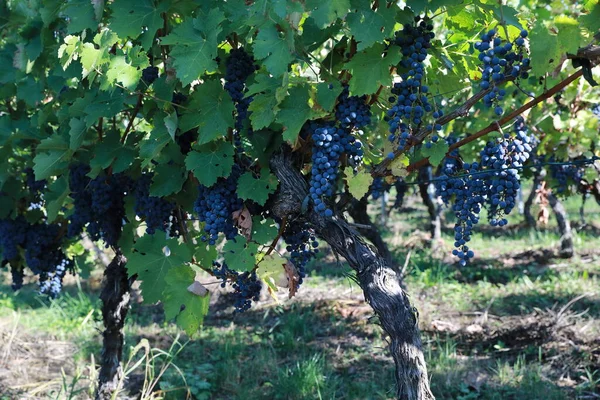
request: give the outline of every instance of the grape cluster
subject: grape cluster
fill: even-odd
[[[58,263],[54,268],[54,271],[46,272],[44,279],[40,278],[40,293],[45,294],[55,299],[60,293],[62,289],[62,282],[65,275],[67,271],[73,269],[73,265],[72,260],[63,257],[59,257],[60,261]]]
[[[258,301],[260,296],[260,292],[262,288],[262,284],[258,279],[256,273],[247,271],[242,273],[229,269],[225,263],[221,263],[214,261],[213,264],[213,273],[215,277],[222,280],[221,287],[225,288],[228,279],[231,279],[231,287],[234,289],[235,303],[234,302],[235,312],[243,312],[251,308],[252,301]]]
[[[408,191],[409,186],[408,185],[403,179],[399,178],[399,180],[398,178],[394,184],[394,185],[396,189],[396,199],[395,197],[393,208],[398,209],[402,208],[405,196]]]
[[[386,192],[390,189],[389,185],[385,183],[384,179],[381,177],[378,177],[374,178],[372,183],[370,187],[370,190],[371,196],[373,200],[377,200],[381,198],[384,194]]]
[[[2,250],[2,254],[3,260],[9,261],[18,257],[19,254],[18,247],[23,245],[27,237],[27,233],[29,225],[23,216],[20,216],[15,219],[0,219],[0,247]]]
[[[342,129],[329,126],[315,128],[312,135],[313,142],[312,167],[309,193],[317,212],[327,217],[331,217],[334,213],[327,205],[324,200],[333,197],[335,189],[335,185],[338,175],[338,171],[341,155],[344,150],[344,146],[341,141],[341,137],[346,137],[346,132]]]
[[[563,164],[565,165],[550,164],[549,169],[551,177],[556,181],[554,188],[559,195],[569,191],[569,183],[572,182],[576,184],[580,183],[584,176],[584,169],[581,165],[573,164]],[[554,156],[550,157],[550,162],[561,163]]]
[[[24,281],[24,269],[17,266],[11,265],[11,275],[12,281],[11,288],[12,288],[14,292],[22,288]],[[7,262],[8,261],[4,260],[3,259],[2,263],[3,267]]]
[[[307,225],[294,223],[287,226],[283,236],[286,243],[286,249],[290,254],[290,259],[296,268],[299,276],[299,280],[298,285],[300,285],[306,275],[306,266],[310,260],[314,258],[318,252],[318,242],[314,234]]]
[[[26,186],[28,190],[32,193],[36,193],[40,192],[46,188],[47,182],[46,180],[36,180],[34,172],[32,168],[25,168],[24,172],[26,173]]]
[[[153,234],[158,230],[166,231],[169,228],[172,215],[175,209],[175,204],[172,202],[160,197],[150,196],[150,186],[153,174],[149,173],[144,173],[136,183],[134,191],[135,201],[134,208],[135,212],[139,217],[144,219],[146,223],[146,233]]]
[[[37,209],[42,209],[44,203],[42,191],[46,188],[47,182],[46,180],[36,180],[34,172],[32,168],[25,168],[24,171],[26,175],[25,183],[25,187],[31,196],[29,207],[28,210]]]
[[[504,89],[500,89],[495,85],[501,82],[509,76],[516,78],[528,78],[527,70],[531,61],[524,57],[524,40],[528,35],[527,30],[522,30],[518,38],[512,43],[500,37],[496,29],[493,29],[481,35],[481,41],[476,42],[474,46],[479,52],[479,60],[483,62],[482,75],[480,86],[484,91],[491,87],[492,91],[484,96],[484,104],[489,107],[495,106],[494,111],[498,116],[502,115],[503,110],[499,103],[507,93]],[[512,51],[514,47],[517,51]]]
[[[341,128],[350,130],[363,128],[371,122],[371,111],[369,106],[366,102],[367,100],[367,95],[359,96],[349,96],[349,87],[345,85],[342,92],[338,98],[338,101],[335,112],[336,120],[339,121]]]
[[[103,239],[107,246],[113,246],[117,244],[121,231],[125,214],[124,198],[131,185],[131,180],[123,174],[100,175],[93,179],[87,176],[90,170],[89,166],[82,164],[75,164],[70,166],[69,183],[74,204],[74,210],[69,219],[68,236],[72,237],[81,233],[85,227],[92,240]]]
[[[159,70],[157,67],[153,66],[149,66],[142,70],[142,80],[145,84],[149,86],[150,85],[159,77]]]
[[[40,292],[54,297],[60,292],[62,285],[62,280],[68,268],[63,268],[64,263],[68,261],[60,246],[61,229],[60,225],[41,223],[29,224],[22,215],[14,219],[6,219],[0,220],[0,247],[2,251],[2,266],[11,262],[12,286],[15,291],[21,288],[23,283],[24,271],[19,265],[19,260],[20,255],[19,248],[23,249],[24,261],[33,273],[40,276]]]
[[[245,98],[246,87],[245,83],[248,77],[254,73],[258,67],[255,63],[253,57],[242,48],[232,49],[226,62],[225,83],[224,87],[229,94],[235,104],[236,112],[234,139],[236,148],[241,150],[241,139],[240,135],[244,127],[246,121],[250,115],[248,108],[252,100],[252,96]],[[251,135],[251,127],[247,133]]]
[[[474,254],[465,243],[470,241],[473,227],[479,222],[479,214],[483,206],[487,206],[489,221],[492,226],[503,226],[508,223],[504,216],[509,214],[515,206],[517,192],[520,186],[518,169],[528,160],[535,145],[533,137],[528,134],[523,120],[519,117],[513,125],[514,135],[506,134],[500,139],[488,142],[480,154],[481,162],[464,163],[459,167],[457,153],[454,159],[449,158],[443,161],[443,171],[440,177],[436,181],[436,189],[446,205],[454,198],[453,210],[457,219],[455,226],[455,248],[452,253],[460,259],[460,264],[464,265]]]
[[[492,226],[503,226],[507,224],[507,220],[502,216],[509,214],[516,204],[517,191],[520,187],[518,170],[529,158],[535,146],[534,138],[528,134],[523,118],[518,116],[513,125],[514,135],[505,134],[503,139],[496,142],[489,142],[481,153],[482,167],[492,170],[502,169],[502,171],[490,171],[486,177],[489,185],[489,193],[487,197],[489,219]]]
[[[415,24],[405,24],[402,30],[396,33],[395,44],[400,46],[403,57],[401,64],[408,71],[401,74],[401,81],[393,84],[392,92],[396,97],[392,96],[388,99],[393,105],[387,112],[385,118],[389,126],[389,142],[397,143],[400,149],[405,148],[413,133],[417,131],[423,124],[426,114],[434,110],[427,97],[429,89],[423,82],[425,74],[424,62],[431,47],[431,41],[434,37],[433,26],[428,17],[415,17]],[[429,124],[425,127],[429,130],[441,131],[441,124]],[[432,114],[436,119],[442,116],[442,112],[438,110]],[[393,159],[393,152],[387,155]]]
[[[241,169],[236,163],[229,177],[225,178],[220,178],[215,184],[210,187],[199,185],[199,194],[194,207],[195,212],[198,214],[200,221],[205,222],[204,230],[206,234],[201,237],[201,241],[207,241],[211,245],[216,244],[219,233],[223,233],[227,239],[231,239],[237,235],[238,231],[233,222],[232,217],[232,213],[242,208],[243,204],[242,200],[237,197],[237,182],[241,173]]]

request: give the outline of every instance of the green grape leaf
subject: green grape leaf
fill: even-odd
[[[359,200],[363,198],[368,192],[369,188],[373,182],[373,178],[370,173],[364,170],[360,170],[355,176],[352,167],[346,167],[344,171],[349,192],[355,199]]]
[[[264,219],[258,216],[254,216],[252,219],[252,227],[251,234],[252,240],[260,244],[270,244],[274,240],[277,235],[279,230],[275,223],[273,219],[268,218]]]
[[[216,70],[218,66],[215,60],[217,54],[218,36],[222,30],[221,24],[225,19],[224,14],[217,8],[212,8],[208,14],[203,14],[192,20],[188,19],[174,29],[172,33],[161,39],[161,45],[168,45],[172,46],[171,56],[174,58],[174,65],[177,76],[184,86],[199,78],[206,72],[210,72]]]
[[[149,161],[158,157],[166,145],[172,141],[165,124],[163,116],[155,117],[155,125],[148,137],[141,142],[140,149],[140,156],[148,160]]]
[[[66,169],[73,153],[65,139],[59,135],[54,135],[46,139],[42,140],[36,149],[37,154],[34,159],[34,171],[36,180],[42,180],[61,173]]]
[[[594,0],[595,5],[589,14],[581,16],[578,18],[582,23],[585,28],[592,33],[595,34],[600,30],[600,3],[596,3],[596,0]]]
[[[261,205],[265,204],[270,194],[274,193],[278,185],[278,181],[275,175],[271,174],[267,168],[262,170],[259,179],[255,178],[253,172],[246,172],[239,178],[237,188],[237,194],[241,199],[248,200],[252,200]]]
[[[108,168],[114,162],[118,160],[120,165],[121,163],[126,162],[126,169],[133,160],[133,154],[131,153],[131,149],[124,147],[120,142],[120,138],[118,132],[113,132],[104,137],[103,141],[97,144],[94,152],[94,156],[90,162],[91,167],[96,170]],[[120,172],[113,169],[114,173]]]
[[[175,137],[177,129],[178,123],[178,117],[176,112],[172,112],[171,114],[167,115],[164,119],[164,123],[167,130],[173,141],[174,140],[175,142]]]
[[[303,85],[301,86],[296,86],[290,89],[288,97],[280,104],[280,111],[277,117],[277,121],[284,126],[285,130],[283,133],[284,140],[294,144],[304,123],[312,117],[313,112],[309,104],[309,100],[310,98],[308,86]]]
[[[183,265],[172,268],[168,271],[164,278],[166,286],[162,294],[162,302],[164,307],[165,317],[168,320],[176,318],[177,325],[190,335],[198,331],[203,322],[204,318],[208,312],[210,300],[210,296],[208,293],[202,296],[183,289],[195,283],[195,272],[188,266]]]
[[[142,71],[128,63],[124,56],[116,56],[111,59],[106,75],[106,82],[109,84],[114,84],[114,82],[119,82],[125,87],[131,90],[134,90],[141,77]]]
[[[156,32],[163,24],[162,13],[168,9],[169,3],[168,1],[155,2],[151,0],[115,0],[112,4],[112,15],[110,21],[110,29],[117,33],[122,38],[128,38],[135,39],[145,31],[141,44],[146,49],[150,49]]]
[[[275,252],[264,256],[258,265],[257,274],[261,280],[266,281],[270,278],[277,282],[281,275],[285,273],[285,269],[284,265],[289,261]]]
[[[215,246],[211,246],[204,242],[199,241],[199,243],[193,247],[194,253],[194,259],[197,264],[206,269],[213,269],[213,263],[217,258],[218,254]]]
[[[306,3],[307,10],[312,10],[310,15],[321,29],[328,26],[339,18],[343,19],[351,8],[349,0],[308,0]]]
[[[70,192],[67,177],[63,175],[50,184],[47,191],[44,195],[44,199],[46,203],[47,219],[47,223],[52,223],[57,217],[59,212],[62,208],[65,201]]]
[[[230,96],[224,89],[219,80],[208,80],[198,87],[193,93],[185,114],[181,117],[179,126],[180,130],[184,132],[192,129],[198,127],[199,132],[198,143],[203,144],[210,142],[218,138],[222,138],[226,136],[229,128],[233,128],[233,116],[234,106]]]
[[[85,138],[87,132],[87,128],[84,121],[80,119],[76,118],[72,118],[69,123],[70,129],[69,133],[70,137],[70,149],[75,150],[79,149]]]
[[[290,40],[291,34],[288,30],[280,34],[275,22],[271,21],[268,24],[261,26],[254,42],[253,46],[255,59],[263,60],[263,63],[271,74],[276,77],[283,75],[288,70],[288,66],[294,58],[292,54],[294,49],[291,46],[294,40]]]
[[[386,22],[383,16],[368,8],[364,8],[356,12],[351,13],[347,16],[346,20],[352,34],[358,42],[357,48],[359,51],[369,47],[378,42],[382,41],[386,37],[383,29]]]
[[[385,57],[381,57],[385,49],[385,44],[378,43],[367,49],[358,53],[346,64],[346,68],[352,73],[352,78],[349,83],[350,91],[352,95],[361,95],[374,93],[378,90],[380,85],[389,86],[391,82],[390,73],[390,66],[398,64],[401,59],[401,54],[399,50],[390,50]]]
[[[258,250],[258,244],[251,242],[247,242],[246,239],[241,236],[237,236],[234,240],[228,240],[223,249],[223,254],[225,261],[230,269],[237,271],[243,272],[252,270],[254,268],[256,261],[256,257]]]
[[[448,151],[449,147],[447,143],[443,140],[439,140],[435,143],[432,143],[431,149],[426,147],[427,146],[422,146],[421,153],[424,157],[428,157],[430,164],[434,167],[438,166],[442,161]]]
[[[271,92],[267,94],[259,94],[254,96],[253,99],[248,108],[251,113],[250,118],[253,129],[257,130],[268,127],[275,119],[276,115],[279,110],[277,100]]]
[[[67,34],[80,32],[86,29],[96,30],[98,26],[98,22],[95,18],[94,10],[91,2],[87,0],[67,0],[61,14],[69,18],[69,22],[67,26]]]
[[[150,196],[165,197],[180,191],[187,177],[187,174],[185,174],[181,165],[174,163],[172,164],[159,164],[154,170],[154,174],[150,188]]]
[[[177,239],[165,239],[163,235],[158,234],[154,235],[146,235],[138,239],[134,247],[136,251],[129,255],[127,265],[129,275],[138,274],[138,279],[142,281],[141,286],[144,302],[152,304],[161,300],[163,292],[168,285],[165,281],[165,278],[171,269],[181,266],[191,261],[191,253],[186,245],[178,243]]]
[[[332,111],[338,97],[342,91],[342,85],[337,81],[335,81],[330,83],[326,82],[322,82],[317,85],[316,99],[317,103],[324,111],[328,112]]]
[[[187,156],[185,160],[186,168],[194,173],[194,175],[202,185],[209,187],[215,183],[219,177],[224,177],[229,176],[234,162],[233,157],[234,153],[234,149],[231,143],[223,141],[216,141],[200,146],[196,146]]]

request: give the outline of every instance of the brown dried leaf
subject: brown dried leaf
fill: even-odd
[[[243,236],[248,240],[250,240],[252,235],[252,220],[251,215],[248,209],[244,206],[243,208],[232,213],[232,217],[234,222],[241,230]]]
[[[550,216],[549,210],[546,206],[542,206],[538,214],[537,219],[538,222],[543,225],[547,225],[549,222],[549,214]]]
[[[300,278],[296,267],[289,259],[284,266],[285,271],[287,275],[289,286],[289,298],[294,297],[298,289],[299,283]]]
[[[198,281],[194,281],[190,286],[188,286],[187,290],[191,293],[201,297],[205,296],[208,292],[208,289]]]

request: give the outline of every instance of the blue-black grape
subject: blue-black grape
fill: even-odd
[[[335,114],[337,120],[343,129],[360,129],[371,123],[371,111],[369,106],[367,103],[367,98],[365,95],[361,96],[349,96],[349,87],[345,85],[342,92],[338,98],[338,102],[336,107]]]
[[[425,70],[424,62],[431,47],[431,41],[434,37],[433,28],[428,17],[416,17],[413,25],[405,24],[402,30],[396,33],[395,44],[400,46],[403,57],[400,65],[408,71],[401,74],[402,81],[394,83],[392,90],[393,95],[389,100],[393,105],[387,112],[385,118],[389,126],[389,141],[398,145],[399,149],[404,149],[414,133],[424,126],[431,131],[438,131],[442,129],[441,125],[435,124],[424,124],[427,113],[434,111],[433,118],[437,119],[443,115],[442,110],[435,110],[427,97],[429,90],[428,86],[424,84]],[[393,152],[387,156],[393,158]]]
[[[446,205],[454,198],[453,210],[457,219],[455,226],[455,248],[452,253],[459,258],[461,265],[465,265],[468,260],[474,256],[473,252],[467,245],[471,238],[473,228],[479,221],[479,214],[483,206],[487,207],[490,224],[494,226],[503,226],[507,224],[505,216],[509,214],[515,206],[517,192],[520,186],[519,179],[519,170],[528,159],[534,147],[534,138],[529,135],[522,119],[518,118],[514,124],[514,135],[506,134],[500,139],[488,142],[480,154],[481,162],[463,163],[461,167],[456,161],[449,159],[442,162],[443,173],[436,181],[436,189]]]
[[[322,215],[329,217],[333,216],[333,211],[329,208],[326,202],[333,197],[335,190],[341,154],[344,150],[344,146],[341,141],[341,137],[346,137],[346,132],[342,129],[330,126],[324,126],[315,128],[312,135],[313,142],[312,165],[310,184],[310,195],[316,211]]]
[[[549,158],[550,162],[549,168],[550,176],[556,181],[552,188],[559,194],[563,194],[569,192],[569,184],[573,184],[578,185],[584,177],[584,169],[582,165],[572,164],[564,164],[560,165],[563,161],[558,160],[553,156]],[[553,164],[551,163],[559,163],[557,164]]]
[[[131,185],[131,180],[123,174],[100,175],[93,179],[89,178],[87,174],[90,170],[89,166],[82,164],[75,164],[70,167],[69,183],[74,204],[74,210],[69,219],[68,236],[72,237],[81,233],[85,227],[92,240],[104,239],[106,246],[113,246],[117,244],[121,231],[125,215],[124,198]]]
[[[247,111],[253,97],[244,97],[247,90],[245,82],[258,68],[254,61],[253,57],[242,48],[232,49],[226,62],[225,81],[225,88],[235,104],[236,112],[234,139],[236,149],[241,150],[241,139],[240,135],[249,119],[251,112]],[[250,125],[248,128],[248,134],[252,133]]]
[[[135,200],[134,208],[136,215],[145,220],[146,224],[146,232],[153,235],[157,229],[166,232],[171,225],[172,216],[175,209],[175,203],[163,198],[154,196],[150,196],[150,186],[153,174],[149,173],[144,173],[135,184],[134,192]]]
[[[298,285],[302,284],[303,280],[306,275],[306,266],[310,260],[314,258],[318,252],[318,242],[314,234],[307,224],[293,223],[287,226],[283,236],[286,243],[286,250],[289,252],[291,261],[295,266],[299,276],[299,280]]]
[[[150,85],[158,78],[159,74],[159,70],[157,67],[153,66],[149,66],[142,70],[142,80],[146,85]]]
[[[502,101],[507,92],[503,89],[499,89],[496,85],[510,76],[517,78],[528,78],[527,72],[530,62],[529,58],[524,58],[524,38],[528,35],[526,30],[523,30],[518,38],[512,43],[501,37],[496,29],[493,29],[481,35],[481,41],[477,42],[474,46],[479,52],[479,60],[483,63],[482,72],[482,76],[479,86],[484,90],[492,88],[491,92],[486,94],[483,99],[486,106],[490,107],[494,106],[494,112],[499,116],[503,114],[503,109],[499,106],[499,102]]]
[[[230,284],[234,291],[235,303],[234,301],[235,312],[243,312],[249,310],[253,301],[258,301],[260,296],[262,285],[254,271],[251,272],[247,271],[242,273],[229,269],[225,263],[220,263],[215,261],[213,264],[213,273],[215,277],[222,280],[221,286],[225,287],[228,280],[230,280]]]
[[[232,217],[232,213],[242,208],[243,204],[242,200],[237,197],[237,182],[241,173],[241,169],[238,165],[234,165],[230,176],[226,178],[221,178],[214,184],[210,188],[200,184],[198,197],[195,203],[194,209],[198,216],[201,222],[205,222],[204,230],[206,234],[201,237],[201,241],[207,241],[211,245],[216,244],[219,234],[223,233],[227,239],[231,239],[237,235],[238,230],[234,224]]]

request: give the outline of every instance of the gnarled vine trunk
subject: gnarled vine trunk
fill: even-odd
[[[279,181],[278,193],[272,208],[273,213],[280,218],[287,217],[288,221],[301,220],[307,221],[315,230],[318,236],[327,242],[333,250],[344,257],[355,271],[366,300],[377,314],[384,330],[390,336],[390,350],[396,366],[397,398],[404,400],[424,400],[435,399],[430,390],[428,378],[417,321],[416,313],[411,304],[407,294],[400,285],[400,277],[375,248],[365,242],[360,234],[355,230],[341,217],[325,218],[313,211],[311,207],[303,211],[302,204],[308,193],[308,184],[295,166],[289,154],[282,153],[272,156],[271,167]]]
[[[104,272],[103,288],[100,297],[103,303],[102,310],[104,325],[105,329],[103,333],[103,345],[101,357],[101,366],[98,381],[98,388],[96,394],[96,400],[108,400],[113,398],[123,374],[121,363],[124,340],[123,329],[125,321],[130,305],[130,283],[125,265],[127,261],[123,254],[117,253]]]
[[[423,183],[418,183],[420,195],[427,209],[429,217],[429,231],[431,235],[432,243],[441,239],[441,208],[437,205],[433,195],[433,190],[431,190],[432,182],[432,166],[426,166],[419,169],[418,180]]]
[[[368,214],[367,209],[368,202],[366,197],[361,200],[352,200],[348,210],[349,215],[351,216],[355,223],[360,224],[365,226],[365,228],[358,228],[358,231],[372,243],[377,249],[382,258],[384,258],[390,267],[394,265],[393,257],[387,245],[383,239],[378,228],[371,220]]]
[[[539,172],[535,174],[533,182],[531,191],[528,196],[525,202],[523,210],[523,216],[524,214],[526,224],[530,227],[536,228],[536,219],[532,216],[531,210],[534,200],[536,196],[536,192],[541,182],[541,177]]]
[[[552,209],[555,214],[560,234],[561,234],[559,250],[559,256],[565,258],[571,258],[574,254],[574,248],[572,232],[568,215],[563,205],[554,194],[550,193],[548,196],[548,200]]]

